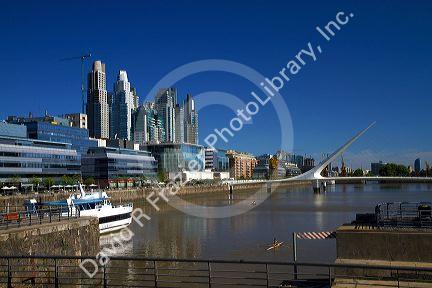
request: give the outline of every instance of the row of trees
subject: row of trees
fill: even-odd
[[[69,176],[64,174],[60,179],[56,179],[52,177],[40,177],[34,176],[29,179],[29,183],[31,183],[36,191],[38,191],[43,188],[49,190],[55,185],[60,185],[64,186],[71,185],[75,185],[79,182],[84,184],[88,186],[97,183],[93,177],[82,179],[80,175]],[[114,182],[121,183],[125,181],[125,180],[129,181],[133,180],[135,187],[144,186],[150,181],[152,182],[156,180],[155,178],[148,178],[143,175],[139,177],[130,177],[128,174],[123,176],[118,176],[114,178]],[[19,189],[24,188],[21,186],[22,180],[18,175],[15,175],[6,181],[4,185],[11,185],[16,187]],[[162,171],[159,171],[157,177],[158,180],[164,182],[168,181],[168,174]]]
[[[37,189],[42,186],[49,189],[50,188],[56,184],[67,185],[74,185],[78,183],[78,182],[82,182],[82,179],[80,175],[69,176],[67,175],[63,175],[60,180],[61,181],[57,181],[52,177],[46,177],[42,178],[40,177],[34,176],[30,179],[30,183]],[[14,186],[20,186],[22,179],[18,176],[16,175],[7,180],[9,181],[6,182]],[[84,184],[89,185],[94,184],[95,180],[92,178],[88,178],[84,180]]]
[[[42,179],[38,177],[34,176],[33,178],[32,176],[31,182],[35,187],[39,187],[43,182],[43,186],[49,188],[54,185],[55,185],[56,181],[51,177],[47,177]],[[81,177],[78,175],[71,176],[65,175],[63,175],[59,184],[66,185],[73,185],[78,183],[76,182],[81,182]]]
[[[410,176],[410,172],[408,168],[405,166],[392,163],[388,163],[381,167],[379,171],[379,176],[394,176],[405,177]]]
[[[393,163],[389,163],[382,166],[379,171],[379,175],[373,175],[370,171],[366,176],[374,176],[405,177],[412,176],[407,166]],[[363,170],[359,168],[348,174],[348,176],[352,176],[357,177],[365,176],[363,171]]]
[[[405,177],[412,176],[409,171],[408,167],[407,167],[403,165],[393,163],[389,163],[382,166],[379,171],[379,175],[373,175],[371,171],[370,170],[366,176],[380,176],[399,177]],[[359,168],[354,171],[354,172],[349,175],[352,176],[356,176],[354,177],[364,176],[364,171]]]

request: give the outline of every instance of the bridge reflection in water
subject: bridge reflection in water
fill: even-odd
[[[377,287],[378,283],[385,283],[385,287],[413,287],[412,284],[418,281],[432,285],[432,268],[333,264],[278,262],[178,259],[123,257],[112,257],[106,266],[94,266],[88,262],[89,257],[73,256],[0,256],[0,277],[1,287],[172,287],[322,287],[354,287],[361,282],[363,287]],[[92,279],[78,266],[83,263],[90,273],[97,271]],[[364,271],[364,275],[353,278],[351,270]],[[298,274],[294,275],[296,265]]]

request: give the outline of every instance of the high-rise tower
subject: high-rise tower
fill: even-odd
[[[138,144],[142,145],[150,143],[154,144],[164,142],[165,136],[165,131],[163,125],[158,116],[154,103],[148,102],[134,110],[132,117],[132,131],[133,141]]]
[[[175,108],[175,142],[178,143],[183,143],[185,142],[184,135],[184,107],[177,104]]]
[[[158,113],[158,116],[162,121],[165,131],[165,137],[164,142],[168,142],[171,143],[175,142],[175,109],[177,102],[177,92],[175,88],[165,88],[159,90],[155,98],[155,107]]]
[[[90,137],[105,139],[109,138],[109,108],[107,96],[105,64],[99,60],[94,62],[92,70],[88,75],[88,83],[87,104],[86,108],[88,117],[88,128]]]
[[[111,117],[110,134],[112,139],[124,139],[131,140],[132,114],[133,110],[137,108],[135,104],[137,104],[137,99],[136,92],[134,93],[132,92],[130,83],[128,80],[127,71],[120,70],[118,75],[117,80],[114,86],[114,91],[112,103],[111,113]]]
[[[191,94],[187,94],[186,99],[183,106],[184,112],[184,142],[194,144],[198,144],[198,114],[195,108],[195,104]]]

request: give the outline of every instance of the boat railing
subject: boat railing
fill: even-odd
[[[133,203],[124,203],[122,204],[112,205],[113,208],[126,207],[133,207]]]
[[[24,211],[6,212],[0,213],[0,230],[20,227],[31,226],[37,224],[49,223],[56,222],[73,219],[80,217],[80,213],[79,209],[71,209],[71,207],[65,206],[56,206],[41,207],[35,206]]]

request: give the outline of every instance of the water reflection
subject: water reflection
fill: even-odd
[[[428,184],[388,185],[368,184],[366,185],[343,185],[329,186],[326,193],[314,194],[310,186],[295,187],[277,190],[260,205],[255,206],[247,213],[230,218],[214,219],[199,218],[185,214],[165,204],[159,212],[144,202],[134,203],[152,217],[151,221],[145,222],[143,229],[135,223],[130,226],[135,236],[120,254],[138,256],[184,258],[207,258],[261,260],[292,261],[291,232],[314,231],[330,231],[347,222],[351,222],[355,217],[355,213],[373,212],[376,203],[396,201],[431,201],[432,186]],[[300,240],[298,244],[298,261],[315,261],[330,262],[335,260],[335,240]],[[231,205],[250,197],[252,192],[240,192],[236,191],[232,200],[228,197],[228,193],[218,193],[184,196],[184,199],[199,205],[219,206],[224,205]],[[271,251],[266,250],[274,238],[284,242],[281,248]]]

